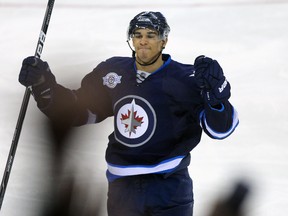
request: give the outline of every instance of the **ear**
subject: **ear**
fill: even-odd
[[[162,45],[162,50],[165,49],[166,45],[168,41],[168,38],[165,39],[161,41],[163,42]]]

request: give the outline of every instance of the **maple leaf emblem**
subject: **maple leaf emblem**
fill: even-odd
[[[137,116],[137,111],[134,111],[135,101],[134,99],[131,104],[131,109],[127,111],[129,112],[126,114],[121,114],[121,123],[125,125],[125,132],[128,132],[130,137],[132,132],[133,133],[136,134],[136,131],[137,127],[141,126],[141,125],[143,122],[143,117],[141,117]]]

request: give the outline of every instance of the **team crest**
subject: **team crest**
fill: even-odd
[[[132,96],[127,96],[119,100],[115,105],[114,109],[117,113],[115,120],[115,136],[116,140],[125,145],[129,147],[137,147],[145,144],[153,135],[155,130],[156,124],[156,117],[155,112],[149,102],[143,98],[136,96],[130,95]]]
[[[104,78],[103,76],[103,85],[105,85],[110,88],[115,88],[117,84],[120,84],[121,82],[121,80],[122,76],[120,76],[114,72],[112,72],[108,73]]]
[[[141,116],[137,115],[137,112],[139,111],[134,111],[137,105],[136,106],[134,98],[131,104],[128,104],[127,111],[127,112],[123,114],[121,112],[121,119],[120,117],[121,123],[125,125],[124,136],[125,134],[126,133],[130,138],[133,134],[137,134],[136,133],[137,128],[141,128],[141,125],[144,123],[143,118],[149,119],[146,117],[148,116]],[[141,109],[141,107],[138,107],[138,109]],[[142,109],[140,112],[143,111]],[[143,112],[142,112],[143,114],[145,113]],[[125,107],[127,106],[123,106]],[[123,108],[125,109],[127,108]]]

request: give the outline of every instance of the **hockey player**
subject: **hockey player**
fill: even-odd
[[[214,139],[224,139],[232,133],[238,124],[237,113],[228,100],[230,96],[230,85],[223,73],[222,69],[216,60],[203,56],[196,58],[194,64],[183,64],[173,60],[169,54],[161,54],[167,43],[170,29],[164,16],[159,12],[142,12],[134,17],[130,22],[127,36],[129,45],[133,52],[133,57],[114,57],[102,62],[90,73],[83,78],[80,89],[70,90],[58,84],[47,63],[33,57],[24,58],[18,81],[26,87],[31,86],[34,97],[40,110],[52,120],[75,126],[101,122],[108,117],[114,116],[114,131],[109,137],[109,143],[106,151],[107,171],[107,178],[109,183],[108,198],[108,216],[136,216],[140,215],[159,216],[191,216],[193,211],[193,191],[192,182],[187,169],[190,162],[190,152],[200,142],[202,131]]]

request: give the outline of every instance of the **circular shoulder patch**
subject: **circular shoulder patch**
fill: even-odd
[[[145,99],[135,95],[130,95],[125,97],[124,97],[117,101],[114,106],[115,118],[114,122],[115,126],[115,137],[117,141],[126,146],[131,147],[136,147],[141,146],[148,142],[154,134],[156,126],[156,115],[154,110],[150,103]]]
[[[116,73],[115,72],[111,72],[105,75],[107,76],[103,77],[102,76],[103,81],[103,85],[105,85],[110,88],[115,88],[117,84],[120,84],[121,82],[121,80],[122,76],[120,76]]]

